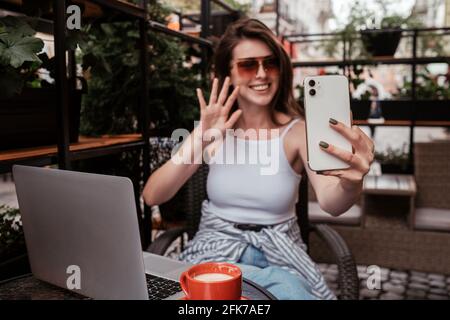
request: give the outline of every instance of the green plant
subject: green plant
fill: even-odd
[[[361,25],[365,25],[370,15],[366,9],[361,5],[359,1],[355,1],[351,7],[347,23],[336,31],[337,35],[328,40],[323,42],[322,47],[325,53],[330,57],[335,58],[337,53],[341,57],[341,52],[343,48],[340,48],[339,45],[345,42],[347,45],[346,52],[351,52],[355,55],[365,55],[367,54],[363,48],[363,47],[357,38],[355,43],[355,37],[357,34]]]
[[[192,13],[195,12],[199,12],[201,9],[201,1],[196,1],[174,0],[162,0],[163,4],[168,7],[173,7],[184,12]],[[249,3],[242,3],[236,0],[223,0],[223,2],[227,4],[234,9],[240,11],[247,14],[250,10],[251,6]],[[223,10],[220,6],[211,1],[212,9],[216,9]]]
[[[18,253],[22,253],[25,249],[25,242],[22,225],[19,209],[12,208],[4,205],[0,205],[0,256],[1,260],[5,260],[17,254]]]
[[[361,66],[357,65],[354,65],[352,69],[354,76],[355,77],[350,77],[350,81],[353,87],[353,90],[356,91],[360,85],[364,83],[365,81],[366,80],[362,78],[362,75],[364,70]],[[371,96],[371,91],[367,89],[360,96],[359,100],[369,100]]]
[[[335,57],[342,54],[342,48],[338,46],[345,41],[347,44],[347,57],[365,57],[370,58],[370,54],[366,50],[361,41],[357,36],[361,30],[400,29],[420,29],[426,27],[417,14],[413,11],[408,15],[401,15],[397,13],[391,13],[395,4],[395,0],[378,0],[374,2],[378,7],[371,10],[359,1],[355,1],[351,7],[349,17],[347,23],[337,31],[338,35],[330,40],[325,42],[320,46],[329,57]],[[423,56],[444,56],[448,55],[448,45],[449,41],[443,37],[444,33],[440,34],[434,31],[418,32],[418,55]],[[409,46],[413,46],[410,42]],[[439,4],[437,2],[433,5]]]
[[[418,35],[418,56],[448,56],[449,54],[448,48],[449,42],[447,37],[447,39],[443,37],[443,34],[439,34],[435,32],[431,31],[421,32]],[[418,26],[423,28],[423,25]]]
[[[386,165],[384,164],[396,165],[401,167],[405,167],[408,165],[409,159],[409,155],[406,142],[404,143],[402,147],[403,148],[399,148],[395,149],[390,146],[388,146],[386,150],[382,152],[375,152],[375,160],[377,160],[381,164]]]
[[[249,3],[241,3],[240,1],[234,0],[224,0],[225,4],[226,3],[236,10],[237,10],[245,14],[247,14],[250,10],[251,8],[251,4]]]
[[[448,77],[442,76],[444,80],[442,84],[439,83],[438,78],[440,77],[432,75],[427,67],[423,67],[422,70],[417,73],[416,78],[416,99],[431,99],[446,100],[450,99],[450,87]],[[410,99],[412,94],[412,80],[404,80],[404,84],[398,91],[396,95],[397,98],[405,98]]]
[[[139,101],[141,94],[142,75],[140,57],[140,43],[139,26],[134,21],[86,25],[81,32],[86,36],[78,58],[81,62],[88,84],[88,92],[83,97],[80,126],[81,134],[89,136],[112,134],[134,133],[138,131]],[[199,109],[195,92],[195,87],[201,87],[203,82],[199,66],[191,63],[187,45],[176,38],[152,31],[147,34],[149,63],[147,67],[149,82],[149,104],[151,123],[151,128],[165,128],[169,129],[182,128],[191,129],[199,116]],[[139,167],[141,152],[135,151],[75,162],[73,167],[81,171],[127,176],[135,182],[141,180],[142,168]],[[152,1],[148,7],[150,19],[162,23],[170,12],[156,1]]]
[[[141,73],[139,45],[140,37],[137,24],[130,22],[113,23],[87,26],[84,30],[87,38],[82,50],[83,68],[87,74],[89,90],[83,101],[80,131],[86,135],[94,135],[133,132],[137,132],[137,113],[141,91]],[[188,63],[187,48],[178,39],[150,31],[148,35],[149,45],[149,65],[147,69],[149,75],[150,99],[150,109],[152,126],[157,128],[168,127],[176,128],[181,127],[189,128],[193,126],[193,122],[198,116],[198,109],[195,93],[195,88],[201,86],[198,66],[194,64],[191,69],[184,66]],[[150,8],[150,16],[152,20],[162,23],[169,12],[155,2]]]
[[[359,32],[363,30],[379,29],[392,29],[414,27],[418,27],[420,22],[411,14],[404,16],[395,13],[391,14],[389,7],[395,1],[389,0],[376,0],[377,9],[370,9],[360,1],[355,1],[350,8],[348,20],[345,25],[338,30],[336,36],[323,43],[322,47],[325,53],[330,57],[336,57],[336,54],[342,55],[339,49],[339,44],[345,42],[347,45],[346,49],[347,57],[351,58],[358,57],[370,57],[361,40],[358,36]]]
[[[35,37],[35,31],[25,20],[10,16],[0,18],[0,87],[3,93],[6,97],[10,97],[21,92],[26,82],[33,83],[37,78],[36,72],[42,63],[41,59],[38,57],[38,53],[43,49],[44,44],[42,40]]]

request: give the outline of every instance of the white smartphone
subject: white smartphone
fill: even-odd
[[[349,82],[345,76],[339,75],[327,75],[325,76],[313,76],[304,78],[304,99],[306,130],[308,164],[311,170],[316,171],[333,170],[344,169],[350,167],[347,163],[330,154],[322,150],[319,145],[320,141],[328,143],[350,152],[352,152],[352,146],[350,142],[330,126],[329,119],[332,118],[350,127],[351,121]]]

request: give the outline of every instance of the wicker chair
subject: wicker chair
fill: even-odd
[[[417,188],[415,216],[411,217],[412,226],[417,229],[435,231],[441,231],[450,232],[450,199],[449,195],[450,189],[450,140],[436,140],[431,142],[415,143],[414,148],[414,154],[415,176]]]
[[[299,201],[296,208],[299,224],[303,240],[307,245],[309,242],[309,234],[311,231],[316,232],[321,239],[327,244],[333,254],[333,258],[338,267],[339,275],[338,279],[340,291],[339,298],[345,300],[355,300],[359,298],[359,283],[356,266],[353,257],[344,241],[335,230],[326,225],[310,225],[307,216],[307,179],[303,177],[299,190]],[[164,255],[173,242],[180,237],[183,239],[183,234],[187,233],[189,239],[193,238],[198,228],[201,216],[201,205],[203,200],[207,198],[206,189],[206,182],[208,171],[208,165],[203,165],[187,182],[174,198],[168,202],[160,206],[162,215],[170,210],[182,211],[186,218],[186,226],[173,228],[166,231],[156,238],[146,251],[157,254]]]

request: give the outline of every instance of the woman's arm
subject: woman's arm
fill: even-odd
[[[159,168],[151,175],[146,184],[143,191],[143,196],[145,203],[149,206],[161,204],[171,199],[191,176],[196,172],[202,162],[202,150],[207,146],[203,140],[199,127],[196,127],[186,139],[180,148],[169,161]]]
[[[341,170],[325,171],[318,173],[311,170],[308,166],[307,161],[306,138],[305,125],[304,121],[300,121],[298,134],[302,137],[300,145],[300,155],[312,186],[316,193],[317,199],[320,206],[323,210],[334,216],[338,216],[348,210],[358,199],[362,191],[364,177],[368,172],[373,159],[373,141],[356,126],[349,128],[341,123],[333,124],[329,123],[335,130],[339,132],[351,142],[355,153],[350,153],[331,145],[326,148],[321,149],[341,159],[350,165],[349,169]]]
[[[148,206],[158,205],[171,199],[191,176],[195,173],[202,163],[205,148],[209,148],[208,145],[212,147],[218,143],[209,143],[214,137],[214,140],[225,133],[226,129],[232,128],[243,111],[237,110],[228,118],[229,113],[237,97],[239,89],[238,85],[228,97],[230,79],[227,76],[219,96],[218,95],[218,80],[214,78],[209,104],[207,104],[200,89],[196,89],[200,105],[200,123],[185,140],[179,150],[173,155],[171,159],[153,173],[148,180],[143,191],[143,198]]]

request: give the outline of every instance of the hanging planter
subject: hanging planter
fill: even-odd
[[[336,49],[340,48],[339,43],[345,41],[346,45],[347,55],[350,59],[363,59],[383,56],[390,57],[394,56],[401,40],[403,29],[417,28],[421,25],[416,18],[414,12],[408,15],[397,14],[391,9],[392,2],[385,0],[377,0],[373,7],[369,8],[360,1],[354,1],[351,6],[347,24],[337,32],[338,36],[333,38],[329,41],[325,41],[323,45],[324,50],[331,56],[336,56]]]
[[[402,29],[394,30],[372,29],[369,29],[360,31],[361,37],[362,42],[366,51],[371,55],[375,57],[382,56],[394,56],[397,49],[402,36]]]

